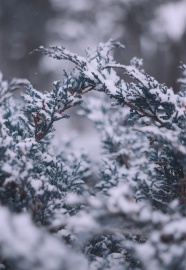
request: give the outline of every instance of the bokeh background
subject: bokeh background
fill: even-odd
[[[153,76],[159,81],[173,87],[174,91],[178,91],[178,86],[177,79],[180,75],[178,67],[181,61],[186,63],[186,0],[0,0],[0,69],[3,73],[6,80],[15,77],[26,78],[33,84],[35,88],[41,91],[49,91],[52,87],[53,80],[62,80],[63,69],[71,69],[69,63],[56,61],[43,56],[37,53],[29,54],[35,49],[41,45],[45,46],[54,45],[61,45],[79,54],[83,54],[86,47],[95,48],[98,43],[106,41],[111,38],[121,41],[126,47],[125,51],[120,50],[115,52],[115,56],[118,62],[128,64],[131,58],[135,56],[143,59],[146,72]],[[79,138],[79,144],[84,144],[87,139],[87,145],[91,144],[92,149],[97,152],[96,140],[96,134],[91,125],[74,116],[70,124],[58,124],[57,133],[59,137],[67,136],[73,131],[77,131]],[[87,136],[87,131],[92,134],[93,138],[91,143]]]

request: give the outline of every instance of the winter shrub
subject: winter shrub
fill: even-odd
[[[180,79],[180,92],[176,95],[174,91],[145,73],[141,59],[133,58],[129,65],[117,64],[112,55],[112,49],[116,47],[124,48],[121,44],[111,40],[104,44],[99,44],[96,51],[86,50],[86,58],[72,53],[61,47],[51,46],[48,50],[41,46],[37,51],[59,60],[68,60],[74,64],[74,68],[70,73],[64,72],[64,80],[54,82],[51,92],[41,93],[25,80],[12,80],[9,84],[1,78],[0,85],[0,199],[1,204],[0,213],[0,258],[1,262],[0,269],[32,269],[45,270],[78,269],[85,270],[143,269],[147,270],[168,269],[185,269],[186,261],[186,220],[185,216],[186,156],[186,108],[185,79]],[[61,146],[61,151],[55,149],[54,123],[69,117],[67,113],[74,106],[80,106],[79,114],[93,122],[100,135],[102,150],[101,160],[94,162],[84,153],[76,152],[66,141]],[[13,94],[21,85],[25,86],[24,101],[18,101]],[[86,92],[99,91],[99,95],[87,96]],[[124,71],[124,77],[120,78],[117,73],[118,68]],[[183,63],[181,67],[184,75],[186,67]]]

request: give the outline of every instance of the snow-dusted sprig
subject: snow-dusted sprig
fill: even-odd
[[[24,112],[27,117],[30,121],[30,130],[33,130],[35,139],[37,141],[39,141],[52,131],[54,122],[64,118],[70,117],[64,112],[68,109],[81,103],[81,95],[76,95],[71,91],[71,84],[68,78],[62,87],[61,82],[54,82],[53,86],[54,86],[53,90],[49,93],[42,94],[36,90],[31,86],[26,91],[27,95],[24,95],[24,99],[26,103],[25,105]],[[24,116],[23,119],[24,121]]]
[[[101,62],[105,64],[112,62],[115,62],[111,53],[112,50],[116,48],[124,49],[125,47],[124,45],[119,42],[112,39],[111,38],[108,42],[104,43],[99,43],[95,52],[89,51],[91,50],[86,50],[86,57],[88,61],[88,62],[92,62],[93,60],[97,60],[98,63]]]
[[[100,87],[105,89],[105,84],[102,85],[102,81],[99,77],[99,72],[94,69],[91,68],[92,62],[96,61],[99,67],[100,72],[102,66],[108,62],[110,50],[115,46],[119,46],[119,44],[111,40],[108,43],[99,45],[95,56],[94,56],[87,61],[87,59],[76,55],[66,50],[65,48],[52,46],[48,49],[41,47],[37,50],[51,57],[61,60],[68,60],[74,63],[79,75],[77,76],[75,71],[69,75],[65,72],[65,79],[62,85],[59,81],[54,83],[54,88],[51,92],[46,94],[42,94],[37,91],[30,86],[27,90],[27,96],[23,96],[26,102],[25,112],[31,120],[33,117],[32,130],[34,127],[34,134],[36,141],[40,141],[47,134],[52,131],[53,123],[58,120],[67,117],[64,113],[66,110],[81,103],[82,95],[92,90],[96,89]],[[92,76],[88,76],[89,73]]]
[[[36,90],[30,85],[27,89],[26,93],[23,97],[25,101],[25,106],[24,111],[26,118],[22,116],[22,120],[25,124],[30,133],[34,133],[35,140],[39,141],[44,138],[47,134],[52,132],[54,122],[64,118],[68,118],[70,116],[66,114],[67,110],[78,105],[82,103],[82,96],[88,92],[94,89],[95,85],[91,83],[91,80],[88,80],[88,84],[80,71],[79,77],[76,78],[75,70],[72,74],[68,74],[64,71],[64,79],[63,83],[59,81],[54,82],[52,91],[48,93],[42,93]],[[29,125],[27,122],[25,118],[29,119]]]
[[[63,47],[59,46],[50,46],[49,48],[45,48],[42,46],[35,50],[36,52],[40,52],[43,54],[58,60],[67,60],[74,63],[77,67],[85,67],[87,63],[87,60],[90,62],[95,59],[98,58],[101,60],[105,59],[105,65],[107,61],[108,63],[108,59],[110,56],[110,51],[117,47],[124,49],[125,47],[120,42],[110,39],[108,42],[99,44],[96,51],[94,52],[89,51],[91,50],[86,50],[86,53],[87,59],[85,58],[69,51]]]
[[[59,47],[52,47],[48,49],[41,48],[40,51],[54,58],[69,60],[75,64],[75,68],[79,71],[80,75],[79,77],[83,78],[84,84],[88,89],[102,91],[111,97],[116,99],[121,105],[127,105],[133,112],[135,116],[139,119],[146,117],[156,125],[160,127],[165,127],[168,129],[176,129],[174,124],[180,116],[184,114],[183,110],[179,106],[179,100],[178,95],[173,94],[173,90],[168,88],[164,85],[159,83],[152,77],[144,73],[141,61],[134,58],[129,66],[118,64],[116,64],[110,52],[113,47],[119,45],[115,42],[111,40],[105,44],[100,44],[95,52],[87,51],[87,59],[84,57],[80,57],[67,51],[63,48]],[[128,84],[119,78],[114,70],[116,68],[124,69],[126,74],[135,81],[132,83]],[[76,89],[72,90],[76,92]],[[180,114],[177,114],[178,110]]]
[[[106,91],[107,87],[107,84],[114,86],[113,78],[119,80],[114,70],[104,71],[103,67],[108,64],[115,64],[115,61],[111,53],[111,50],[116,47],[125,48],[122,44],[113,40],[109,40],[108,42],[104,43],[100,43],[95,51],[91,52],[92,51],[88,50],[86,52],[87,59],[86,57],[79,56],[70,52],[64,48],[57,46],[58,47],[52,46],[47,49],[43,47],[40,47],[37,51],[38,51],[50,57],[60,60],[68,60],[75,64],[75,69],[79,71],[82,79],[83,77],[86,88],[91,88],[91,90]],[[84,92],[84,89],[80,89]],[[73,90],[76,91],[76,89]]]
[[[179,103],[179,99],[178,95],[174,94],[173,90],[169,88],[162,84],[160,84],[152,77],[146,74],[141,70],[135,66],[131,65],[128,66],[119,64],[115,64],[113,65],[106,65],[105,69],[106,68],[119,68],[125,70],[125,74],[132,78],[135,82],[128,84],[126,84],[126,88],[119,91],[116,95],[112,95],[116,100],[117,98],[119,102],[127,105],[134,113],[139,118],[147,117],[157,125],[160,127],[165,127],[168,129],[175,129],[174,124],[175,120],[178,116],[176,111],[179,111],[179,117],[181,116],[180,114],[184,114],[183,109],[182,112],[178,105]],[[110,91],[111,95],[113,93]]]
[[[56,121],[66,116],[64,113],[59,114],[58,110],[63,109],[67,102],[78,102],[80,98],[71,97],[72,95],[68,90],[66,94],[61,88],[61,84],[56,83],[57,87],[53,89],[50,93],[43,94],[34,89],[31,85],[27,86],[27,92],[25,96],[26,105],[22,111],[23,103],[15,102],[14,98],[4,100],[1,106],[0,128],[0,179],[0,202],[15,212],[28,211],[31,215],[33,220],[36,224],[45,225],[56,221],[60,216],[61,211],[73,212],[71,208],[67,210],[64,204],[64,199],[68,192],[72,192],[81,194],[85,187],[83,179],[89,175],[88,160],[81,163],[81,159],[86,157],[79,154],[67,155],[63,148],[63,152],[60,156],[55,157],[51,142],[52,137],[46,133],[42,135],[46,139],[41,142],[36,140],[35,135],[35,126],[39,129],[50,132],[49,128],[52,121]],[[38,115],[41,121],[37,124],[37,119],[33,119]],[[65,82],[64,87],[69,86],[69,82]],[[42,124],[46,129],[42,129]],[[42,102],[46,99],[46,103]]]
[[[40,46],[39,48],[34,51],[39,52],[41,52],[43,54],[58,60],[67,60],[74,63],[74,64],[78,66],[79,65],[84,66],[86,64],[86,60],[82,57],[78,56],[78,55],[73,53],[69,51],[63,47],[59,46],[50,46],[48,49],[43,47],[44,46]]]
[[[153,204],[158,208],[162,209],[166,209],[168,203],[174,199],[179,197],[181,203],[183,199],[185,192],[180,190],[184,190],[184,185],[185,165],[185,145],[183,145],[183,139],[182,132],[178,132],[170,130],[169,132],[166,132],[166,129],[160,129],[157,127],[147,126],[142,127],[136,129],[138,130],[148,137],[150,143],[149,148],[149,160],[154,163],[155,167],[154,168],[156,175],[151,181],[151,191]]]

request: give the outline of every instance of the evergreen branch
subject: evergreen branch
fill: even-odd
[[[145,116],[149,117],[151,119],[155,122],[159,122],[158,123],[162,125],[160,126],[165,126],[164,124],[157,116],[149,114],[149,113],[145,111],[141,108],[141,109],[138,108],[130,102],[124,100],[124,103],[130,108],[136,111],[141,113]]]

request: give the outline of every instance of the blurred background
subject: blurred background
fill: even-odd
[[[0,69],[3,73],[6,80],[15,77],[26,78],[33,84],[36,89],[43,91],[51,89],[53,80],[58,80],[62,79],[63,68],[70,69],[69,63],[52,60],[37,53],[29,54],[35,49],[40,46],[61,45],[79,54],[83,54],[86,47],[95,48],[98,43],[106,41],[111,38],[121,41],[126,47],[125,51],[120,50],[115,52],[115,57],[118,62],[128,64],[131,58],[135,56],[143,58],[144,62],[145,71],[156,78],[157,80],[170,86],[176,91],[178,90],[177,78],[180,76],[178,67],[181,61],[186,63],[186,0],[73,0],[0,0]],[[78,131],[83,136],[86,124],[81,121],[73,121],[71,128]],[[93,128],[89,124],[89,129]]]

